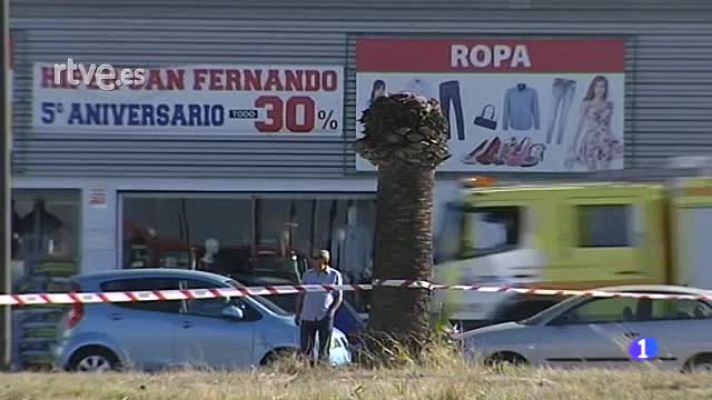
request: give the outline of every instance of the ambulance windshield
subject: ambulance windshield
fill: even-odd
[[[466,207],[450,208],[448,217],[437,238],[438,250],[436,259],[438,263],[484,256],[511,250],[519,245],[521,226],[521,208],[514,206],[503,206],[499,207]]]
[[[465,210],[464,233],[469,236],[465,242],[465,246],[462,250],[463,256],[476,257],[511,250],[517,246],[519,241],[520,212],[518,207],[508,207],[474,208]]]

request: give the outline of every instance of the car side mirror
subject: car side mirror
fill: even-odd
[[[223,309],[222,313],[223,317],[230,319],[238,320],[242,320],[244,317],[244,311],[238,307],[234,305],[232,305]]]

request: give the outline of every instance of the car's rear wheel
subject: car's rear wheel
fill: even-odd
[[[266,366],[272,365],[282,360],[292,359],[299,354],[298,350],[289,348],[280,348],[282,349],[277,349],[270,352],[261,360],[261,365]]]
[[[70,371],[81,372],[104,373],[117,370],[119,369],[120,365],[118,358],[114,353],[107,349],[102,347],[90,347],[81,349],[74,354],[70,360],[68,368]]]
[[[484,363],[488,366],[498,367],[504,365],[517,366],[521,366],[527,364],[527,360],[522,356],[516,353],[510,352],[502,352],[493,354],[485,359]]]
[[[708,354],[703,355],[699,355],[691,359],[687,364],[685,370],[689,372],[702,372],[706,373],[708,372],[712,372],[712,355]]]

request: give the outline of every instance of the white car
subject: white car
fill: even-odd
[[[656,285],[609,287],[598,290],[605,291],[684,295],[689,298],[677,299],[614,297],[597,297],[577,296],[563,301],[525,320],[499,324],[463,333],[455,337],[464,347],[467,359],[481,359],[487,362],[503,362],[570,367],[620,367],[644,361],[654,362],[666,367],[682,370],[712,370],[712,304],[699,295],[712,295],[709,291],[684,287]]]

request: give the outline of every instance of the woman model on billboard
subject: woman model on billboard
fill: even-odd
[[[588,171],[609,169],[611,161],[622,156],[623,150],[622,141],[615,136],[611,129],[611,121],[613,110],[613,103],[607,99],[609,86],[608,80],[602,76],[596,76],[592,81],[582,102],[581,115],[575,137],[569,151],[570,158],[566,161],[567,168],[571,169],[575,161],[587,167]]]

